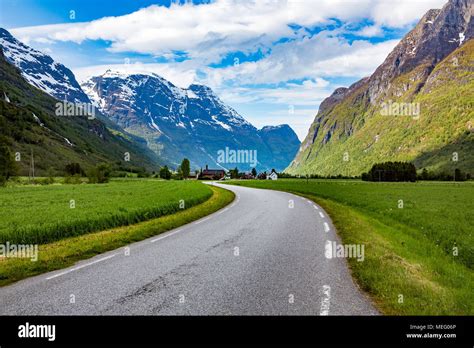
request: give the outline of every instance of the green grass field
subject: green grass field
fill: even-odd
[[[212,196],[204,202],[187,209],[168,215],[131,225],[116,227],[102,231],[89,233],[83,235],[65,238],[51,243],[39,245],[38,260],[33,262],[26,258],[0,258],[0,286],[4,286],[28,277],[71,266],[78,261],[89,258],[101,253],[119,248],[138,241],[163,233],[206,216],[224,207],[234,200],[234,194],[230,191],[215,187],[204,186],[212,191]],[[168,184],[172,187],[176,187],[175,182],[161,182],[163,186]],[[176,182],[179,185],[189,185],[182,182]]]
[[[428,315],[449,315],[474,314],[474,241],[472,223],[474,219],[474,183],[461,183],[422,182],[418,183],[374,183],[346,180],[308,180],[286,179],[275,181],[236,181],[231,184],[292,192],[309,198],[320,204],[330,215],[343,242],[349,244],[365,244],[365,262],[358,262],[353,259],[348,260],[353,274],[361,287],[370,294],[381,311],[387,314]]]
[[[105,229],[132,224],[158,217],[175,213],[208,200],[212,195],[212,190],[207,186],[197,181],[172,181],[168,182],[149,179],[150,180],[115,180],[105,184],[54,185],[44,186],[17,186],[0,189],[0,244],[7,242],[21,244],[42,244]]]

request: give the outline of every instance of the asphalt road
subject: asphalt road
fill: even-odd
[[[78,263],[72,267],[34,277],[0,289],[0,314],[5,315],[370,315],[378,313],[353,282],[344,258],[326,258],[325,247],[327,241],[339,241],[329,218],[322,209],[306,199],[288,193],[225,185],[237,194],[236,200],[229,206],[205,218],[160,235]]]

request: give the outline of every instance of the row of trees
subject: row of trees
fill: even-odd
[[[260,179],[265,178],[266,178],[266,172],[263,172],[259,174],[258,173],[256,168],[252,168],[250,172],[251,173],[244,172],[240,172],[238,168],[236,166],[234,169],[230,169],[229,172],[231,179],[247,178],[251,177]],[[276,172],[274,169],[271,170]]]
[[[413,163],[401,162],[385,162],[383,163],[374,164],[368,173],[363,173],[361,177],[363,181],[378,181],[401,182],[405,181],[413,182],[419,180],[448,181],[464,181],[472,179],[469,173],[465,174],[460,169],[456,168],[453,173],[438,172],[438,173],[431,172],[424,168],[418,175],[415,167]]]
[[[429,171],[426,168],[422,170],[422,171],[418,176],[418,180],[444,181],[464,181],[472,179],[470,173],[465,173],[463,172],[458,168],[457,167],[453,173],[448,173],[444,172],[436,173]]]
[[[398,182],[415,182],[417,179],[416,167],[412,163],[402,162],[386,162],[374,164],[368,173],[362,173],[361,179],[365,181],[375,181]]]

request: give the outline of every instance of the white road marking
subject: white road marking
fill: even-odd
[[[321,212],[319,212],[319,213],[322,219],[323,217],[324,219],[324,214]]]
[[[46,278],[48,280],[67,274],[92,265],[98,263],[112,258],[118,255],[119,254],[114,254],[107,256],[89,263],[85,264],[79,266],[65,271]]]
[[[325,256],[327,259],[331,259],[332,257],[333,252],[332,251],[332,242],[328,240],[327,240],[325,244]]]
[[[181,231],[182,231],[182,229],[178,229],[180,230],[177,230],[168,234],[157,238],[150,241],[150,243],[154,243],[160,240],[164,239],[173,235]]]
[[[315,205],[312,206],[317,210],[319,210],[319,208]]]
[[[202,219],[193,223],[196,225],[199,224],[208,220],[212,218],[211,217],[207,217],[207,218]]]
[[[328,223],[325,222],[324,224],[324,228],[326,233],[329,232],[330,228],[328,224]]]
[[[329,315],[330,301],[330,290],[331,290],[330,286],[326,285],[324,285],[322,290],[323,296],[323,297],[321,301],[321,305],[320,314],[321,316],[325,316]]]

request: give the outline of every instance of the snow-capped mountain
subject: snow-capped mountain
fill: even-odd
[[[19,175],[28,175],[30,163],[29,154],[34,153],[36,175],[42,176],[53,170],[58,173],[63,173],[66,165],[72,162],[79,163],[84,170],[88,170],[99,163],[106,162],[115,164],[125,168],[135,169],[139,167],[144,167],[150,171],[157,170],[162,163],[155,153],[151,152],[139,138],[111,128],[99,119],[91,119],[84,117],[58,117],[55,112],[57,100],[39,89],[34,87],[21,75],[21,71],[8,61],[0,49],[0,135],[3,144],[7,143],[13,153],[17,152],[21,153],[22,160],[17,163]],[[130,153],[130,161],[124,161],[124,153]]]
[[[54,61],[51,57],[30,47],[16,39],[6,30],[0,28],[0,46],[7,61],[17,67],[23,76],[30,84],[57,99],[77,103],[93,103],[101,113],[96,116],[110,128],[117,127],[146,140],[149,149],[160,156],[163,161],[174,167],[185,157],[189,158],[195,168],[208,164],[214,166],[226,168],[237,167],[242,170],[249,170],[254,163],[232,162],[232,158],[226,162],[218,160],[218,152],[227,148],[236,151],[257,151],[257,168],[281,170],[287,166],[297,151],[299,143],[295,133],[288,126],[283,133],[276,128],[259,131],[234,110],[221,101],[210,88],[200,85],[192,85],[186,89],[180,88],[159,76],[143,74],[127,75],[109,71],[102,75],[92,78],[80,86],[71,71],[63,65]],[[135,141],[143,141],[135,136]]]
[[[23,76],[29,83],[59,100],[64,100],[77,103],[89,103],[87,95],[83,92],[71,71],[63,65],[55,61],[49,56],[26,45],[15,38],[6,29],[0,28],[0,46],[4,54],[7,61],[19,68]]]
[[[127,131],[146,139],[151,149],[175,165],[184,157],[189,158],[195,168],[207,164],[227,168],[238,167],[242,170],[249,170],[252,164],[228,161],[224,162],[218,159],[218,152],[226,149],[248,151],[256,150],[258,161],[257,167],[261,169],[283,169],[291,160],[300,145],[295,133],[288,127],[284,133],[286,139],[269,144],[259,131],[233,109],[222,102],[219,98],[209,87],[194,84],[185,89],[180,88],[156,74],[122,74],[117,72],[107,71],[104,75],[93,77],[82,84],[82,88],[101,112]],[[263,133],[265,134],[274,132],[269,129]]]

